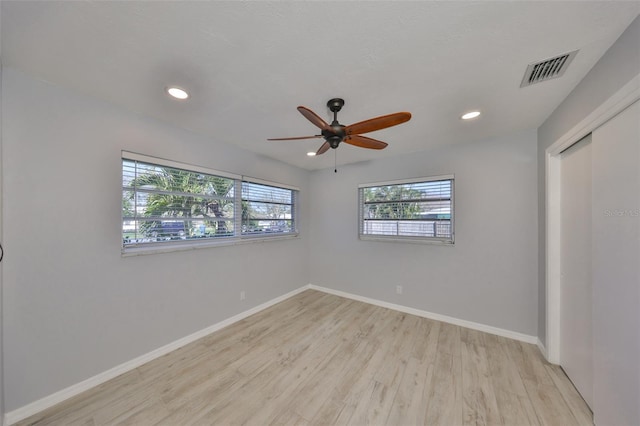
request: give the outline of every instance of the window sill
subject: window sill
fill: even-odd
[[[454,241],[446,240],[435,239],[415,237],[384,236],[366,235],[360,235],[359,239],[363,241],[371,241],[386,242],[399,243],[422,244],[433,245],[450,246],[454,246]]]
[[[121,257],[127,257],[165,253],[185,251],[217,247],[240,245],[258,243],[287,240],[296,239],[299,235],[297,232],[284,235],[253,236],[237,237],[221,240],[217,240],[201,242],[185,242],[167,243],[150,246],[141,246],[122,248]]]

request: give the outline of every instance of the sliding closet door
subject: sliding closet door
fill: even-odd
[[[593,292],[594,396],[594,420],[597,425],[640,425],[640,100],[593,132],[592,153],[592,178],[593,192],[592,227]]]
[[[592,327],[591,226],[591,216],[592,196],[591,179],[592,151],[591,134],[563,152],[560,156],[561,180],[561,234],[560,333],[560,364],[588,404],[592,407],[593,397]]]

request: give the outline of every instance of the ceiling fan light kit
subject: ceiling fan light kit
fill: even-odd
[[[347,126],[340,124],[337,118],[337,113],[341,110],[345,103],[343,99],[339,98],[334,98],[327,101],[327,106],[333,114],[333,120],[331,124],[326,123],[323,119],[311,110],[303,106],[298,106],[298,111],[313,124],[321,130],[321,134],[312,136],[293,137],[285,138],[272,138],[267,140],[273,141],[278,140],[292,140],[318,138],[323,138],[326,140],[316,153],[316,155],[321,155],[331,148],[336,149],[343,142],[359,147],[371,149],[385,149],[388,143],[359,135],[362,133],[367,133],[401,124],[410,120],[411,116],[410,112],[400,112],[378,117],[363,121]]]

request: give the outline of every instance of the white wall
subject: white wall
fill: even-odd
[[[2,75],[4,222],[5,259],[3,263],[6,411],[11,411],[292,290],[308,284],[308,232],[304,221],[299,239],[122,258],[121,253],[121,149],[299,186],[301,190],[301,216],[309,216],[308,172],[181,130],[37,80],[6,67]],[[245,290],[248,298],[240,303],[239,290]]]
[[[538,335],[542,343],[546,345],[546,302],[545,261],[546,256],[545,191],[545,150],[602,104],[640,72],[640,17],[637,17],[572,92],[538,129],[538,197],[539,247],[538,251],[539,283],[538,298],[539,302],[538,313]]]
[[[537,230],[536,131],[532,130],[513,135],[383,160],[373,161],[339,168],[337,174],[330,170],[312,172],[310,274],[310,283],[379,300],[531,335],[537,335]],[[455,173],[455,245],[451,246],[365,241],[358,240],[357,222],[358,212],[357,185],[363,183]],[[395,295],[395,285],[403,285],[403,295]],[[339,149],[353,149],[342,145]]]

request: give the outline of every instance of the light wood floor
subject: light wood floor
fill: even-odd
[[[314,291],[308,290],[281,303],[129,372],[20,423],[44,425],[232,425],[239,424],[262,425],[356,425],[373,424],[406,425],[422,424],[435,425],[592,425],[592,417],[588,408],[560,368],[546,363],[535,346]]]

